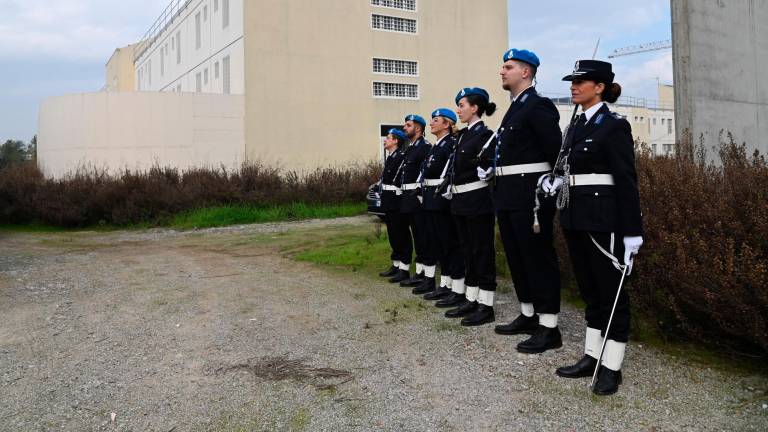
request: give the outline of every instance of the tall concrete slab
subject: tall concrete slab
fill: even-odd
[[[676,133],[678,137],[683,137],[685,132],[690,132],[696,142],[703,133],[707,148],[717,145],[720,131],[731,132],[738,143],[745,142],[750,149],[759,149],[762,154],[768,153],[768,65],[768,0],[671,0],[675,96]]]

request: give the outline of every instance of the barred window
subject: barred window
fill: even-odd
[[[409,33],[417,33],[417,21],[414,19],[409,19],[384,15],[372,14],[372,26],[374,29]]]
[[[416,0],[371,0],[371,4],[375,6],[379,6],[412,11],[416,11]]]
[[[418,76],[418,63],[414,61],[398,60],[378,58],[373,58],[373,72],[377,73]]]
[[[373,82],[373,96],[383,98],[415,99],[419,99],[419,89],[417,84],[392,83],[386,82]]]

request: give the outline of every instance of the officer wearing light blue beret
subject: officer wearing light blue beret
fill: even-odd
[[[465,257],[465,284],[458,287],[454,285],[452,294],[436,303],[437,307],[452,307],[444,316],[451,318],[462,318],[461,326],[477,326],[495,321],[494,302],[496,282],[494,236],[494,211],[488,182],[478,176],[481,171],[485,173],[492,163],[495,145],[494,134],[482,121],[483,115],[493,115],[497,105],[491,101],[487,90],[477,87],[467,87],[460,90],[455,98],[457,118],[469,127],[460,131],[451,167],[449,195],[451,199],[451,210]]]
[[[410,277],[409,271],[412,253],[412,244],[407,219],[400,211],[402,196],[400,180],[400,175],[404,160],[404,149],[408,141],[407,135],[400,129],[393,128],[388,131],[384,144],[387,155],[379,186],[381,193],[381,209],[385,213],[384,218],[387,229],[387,236],[390,244],[392,265],[389,269],[379,273],[379,276],[390,278],[391,283],[398,282]]]
[[[453,135],[457,118],[453,110],[446,108],[438,108],[432,112],[430,124],[431,133],[436,137],[437,141],[431,148],[422,170],[423,209],[428,223],[428,243],[429,255],[437,257],[441,270],[440,283],[438,287],[435,281],[435,267],[425,267],[425,281],[413,290],[413,294],[424,294],[425,300],[439,300],[451,294],[453,285],[463,286],[465,274],[464,257],[459,243],[455,225],[450,210],[450,202],[436,191],[443,181],[447,171],[447,166],[454,149],[455,141]]]
[[[423,138],[426,125],[424,118],[416,114],[405,115],[403,129],[411,142],[405,150],[404,161],[401,176],[402,191],[401,212],[407,217],[414,244],[415,253],[416,273],[413,277],[400,281],[400,286],[416,287],[422,284],[426,278],[424,266],[434,267],[437,259],[428,249],[428,230],[426,218],[422,211],[421,199],[421,186],[419,178],[422,166],[430,149],[430,144]]]
[[[520,315],[509,324],[496,326],[495,332],[506,335],[529,334],[533,336],[517,345],[518,352],[537,353],[563,346],[558,324],[560,305],[560,281],[557,257],[553,244],[553,222],[556,209],[552,197],[535,195],[539,178],[552,170],[561,142],[558,111],[552,102],[535,91],[534,80],[541,61],[536,54],[528,50],[512,48],[503,54],[503,64],[500,72],[502,87],[510,93],[512,102],[497,132],[498,141],[493,172],[488,174],[495,175],[494,202],[500,235],[520,307]]]

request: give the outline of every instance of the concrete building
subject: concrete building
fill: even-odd
[[[135,50],[138,44],[133,44],[121,48],[117,48],[106,64],[105,82],[104,91],[111,92],[123,92],[136,90],[136,82],[135,78],[136,72],[134,64]]]
[[[659,100],[652,100],[627,96],[623,96],[615,103],[610,105],[611,110],[623,116],[629,121],[636,142],[647,144],[655,155],[669,155],[675,153],[676,134],[675,130],[674,91],[673,86],[660,84],[658,88]],[[544,94],[553,99],[561,117],[560,122],[561,128],[565,129],[573,112],[570,96],[553,94]]]
[[[139,129],[139,136],[109,135],[99,130],[105,125],[93,118],[84,121],[91,126],[82,132],[111,137],[110,148],[134,149],[131,168],[151,165],[162,148],[136,147],[132,139],[155,142],[131,114],[129,106],[159,103],[171,110],[179,104],[173,95],[212,94],[231,95],[242,107],[242,124],[232,129],[244,134],[235,141],[244,143],[241,160],[259,160],[297,169],[375,159],[381,154],[381,137],[389,127],[402,125],[404,115],[416,112],[426,117],[435,107],[452,106],[456,92],[467,85],[487,88],[494,100],[504,107],[509,96],[501,89],[498,73],[508,38],[506,0],[463,1],[459,0],[338,0],[331,2],[292,0],[173,0],[136,47],[134,59],[137,99],[131,102],[113,97],[108,103]],[[61,108],[81,106],[59,102],[41,108],[41,149],[52,145],[67,162],[56,166],[74,166],[84,160],[101,164],[101,160],[92,160],[90,150],[79,145],[68,153],[58,140],[57,117]],[[175,165],[182,167],[210,163],[185,157]],[[167,93],[163,97],[149,97],[140,102],[143,94]],[[493,126],[501,117],[488,121]],[[210,143],[227,147],[229,143]]]
[[[761,76],[768,68],[768,2],[757,0],[719,0],[713,1],[671,0],[674,77],[676,88],[677,133],[682,137],[687,133],[691,133],[696,144],[702,134],[708,147],[717,145],[721,130],[732,133],[737,143],[745,142],[750,150],[757,149],[763,154],[768,153],[768,86]]]

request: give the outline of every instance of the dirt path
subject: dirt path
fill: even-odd
[[[537,356],[518,355],[513,348],[520,338],[495,336],[491,326],[465,330],[401,289],[363,275],[347,274],[293,261],[282,254],[279,233],[342,232],[346,227],[372,223],[367,217],[323,221],[257,225],[181,233],[163,230],[136,232],[44,234],[0,234],[0,431],[87,430],[153,431],[222,430],[395,431],[538,430],[768,430],[768,381],[765,377],[728,374],[684,362],[634,344],[627,355],[625,381],[617,397],[592,398],[584,381],[562,380],[553,375],[554,368],[581,356],[582,322],[579,312],[567,307],[562,318],[565,348]],[[514,318],[509,294],[500,296],[499,322]]]

